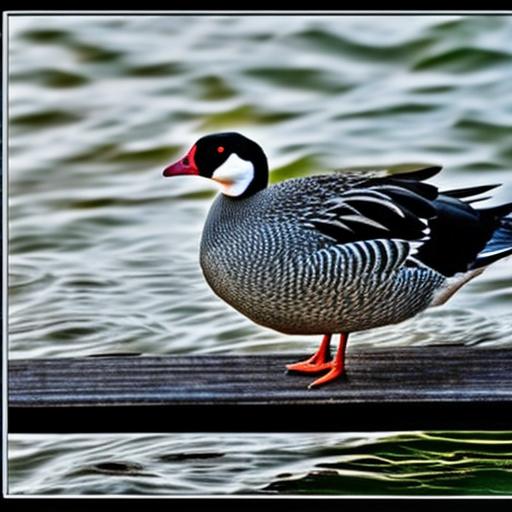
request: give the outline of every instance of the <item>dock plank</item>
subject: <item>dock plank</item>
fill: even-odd
[[[512,349],[486,349],[461,346],[421,347],[350,351],[347,362],[347,378],[318,389],[307,390],[313,376],[285,374],[285,363],[300,359],[301,355],[193,356],[123,356],[14,360],[9,361],[9,432],[74,432],[225,431],[388,430],[439,428],[512,428]]]

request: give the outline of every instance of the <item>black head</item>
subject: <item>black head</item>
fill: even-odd
[[[253,141],[236,132],[224,132],[210,135],[203,137],[196,142],[184,158],[164,169],[164,176],[189,175],[197,175],[214,180],[221,185],[223,193],[230,196],[240,198],[247,197],[265,188],[268,183],[268,166],[266,157],[260,146]]]

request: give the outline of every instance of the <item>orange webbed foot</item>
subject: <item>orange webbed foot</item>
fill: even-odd
[[[327,361],[329,354],[329,344],[332,335],[325,335],[317,352],[309,358],[300,362],[289,364],[286,367],[289,371],[310,374],[319,373],[328,370],[326,374],[312,382],[308,387],[309,389],[321,386],[340,378],[345,372],[344,364],[345,358],[345,353],[348,337],[348,333],[341,333],[337,352],[335,356],[331,361]]]
[[[333,363],[329,362],[319,363],[312,362],[310,357],[310,359],[304,361],[286,365],[287,370],[294,372],[310,374],[316,373],[320,373],[331,368]]]
[[[335,380],[339,378],[344,375],[344,368],[331,364],[331,369],[328,373],[309,384],[308,389],[316,388],[326,384]]]
[[[328,369],[332,366],[332,363],[326,360],[329,356],[329,346],[331,338],[331,335],[324,335],[319,348],[315,354],[306,360],[286,365],[288,371],[303,373],[319,373]]]

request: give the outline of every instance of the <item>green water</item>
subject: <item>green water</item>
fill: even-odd
[[[217,299],[205,284],[198,266],[198,245],[204,218],[217,189],[205,180],[181,178],[163,180],[160,171],[202,135],[219,130],[237,130],[258,141],[269,157],[272,181],[348,167],[401,167],[419,163],[444,165],[445,169],[435,182],[445,188],[493,183],[504,184],[484,206],[512,199],[512,17],[413,16],[369,17],[323,16],[19,16],[10,18],[7,36],[9,47],[9,157],[9,357],[14,358],[63,357],[119,352],[152,354],[290,352],[310,352],[319,341],[313,337],[283,336],[255,325]],[[221,493],[472,494],[511,493],[508,434],[408,434],[399,435],[307,434],[299,441],[291,435],[202,436],[131,438],[12,436],[9,454],[12,493]],[[358,347],[460,343],[495,346],[512,344],[512,277],[510,260],[498,263],[459,292],[449,303],[399,325],[353,335],[350,346]],[[186,452],[214,450],[223,457],[160,462],[154,450],[178,450]],[[127,462],[130,475],[108,472],[89,469],[110,461]],[[229,462],[235,451],[244,462],[240,481]],[[180,469],[176,483],[169,475]],[[324,456],[329,445],[337,448]]]

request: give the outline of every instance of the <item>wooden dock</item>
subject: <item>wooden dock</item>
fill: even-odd
[[[8,420],[9,432],[39,433],[90,432],[171,432],[258,431],[275,432],[318,431],[373,431],[431,429],[512,429],[512,349],[486,349],[461,346],[434,346],[426,347],[385,349],[366,351],[349,350],[347,378],[318,389],[307,390],[313,376],[285,374],[285,363],[301,359],[305,355],[197,356],[174,357],[122,356],[13,360],[9,362],[9,399]]]

